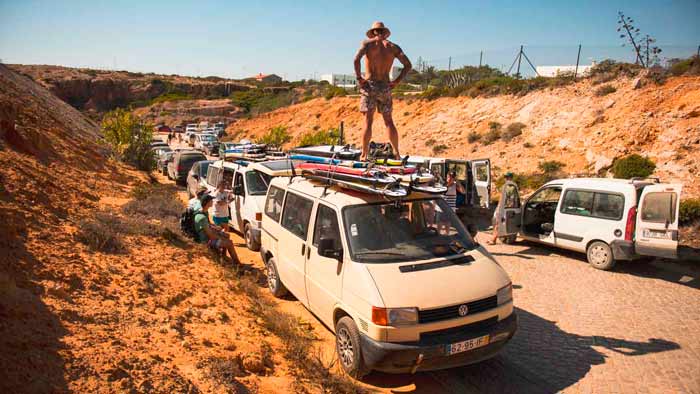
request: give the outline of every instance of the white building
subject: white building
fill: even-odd
[[[562,65],[560,66],[536,66],[537,73],[541,76],[546,77],[554,77],[563,74],[573,74],[576,70],[576,65]],[[595,61],[590,65],[579,65],[578,68],[577,75],[584,75],[588,73],[593,66],[595,66]]]
[[[340,74],[336,74],[333,73],[329,74],[322,74],[320,80],[322,81],[326,81],[330,84],[336,86],[342,87],[348,89],[356,87],[357,81],[354,75]]]

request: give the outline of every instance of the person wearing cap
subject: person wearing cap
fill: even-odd
[[[495,245],[499,236],[499,225],[505,222],[505,208],[518,208],[520,204],[519,201],[518,189],[517,185],[513,180],[513,173],[509,171],[504,174],[505,181],[502,187],[498,204],[494,212],[492,221],[493,227],[493,235],[492,240],[488,242],[491,245]]]
[[[360,112],[365,114],[365,128],[363,136],[361,160],[366,160],[372,133],[372,124],[375,110],[382,114],[395,157],[400,157],[399,148],[399,136],[392,117],[392,103],[391,90],[401,82],[412,68],[411,62],[399,46],[387,40],[392,32],[381,22],[374,22],[370,29],[366,33],[368,39],[363,41],[354,59],[354,68],[361,94],[360,103]],[[398,59],[403,65],[400,75],[394,80],[390,81],[390,73],[394,59]],[[365,74],[361,73],[361,60],[365,56]]]
[[[194,210],[192,211],[196,211],[201,210],[202,206],[201,205],[201,199],[203,195],[207,193],[207,188],[205,187],[200,187],[197,192],[195,196],[188,201],[188,208]]]
[[[195,228],[197,235],[197,241],[201,243],[206,243],[211,248],[217,250],[227,249],[233,264],[240,264],[233,243],[225,232],[221,228],[210,223],[207,212],[212,206],[214,197],[208,194],[203,194],[201,198],[201,209],[195,212],[194,220]]]

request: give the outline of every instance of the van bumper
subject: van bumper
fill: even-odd
[[[376,341],[363,334],[360,334],[363,358],[366,366],[371,369],[392,373],[413,373],[417,371],[426,371],[451,368],[476,363],[494,357],[513,336],[517,329],[517,316],[514,311],[510,316],[489,326],[442,337],[438,343],[422,341],[411,343],[393,343]],[[489,334],[491,343],[482,347],[452,355],[447,355],[447,346],[454,343],[482,336]]]
[[[635,259],[639,257],[636,253],[633,241],[621,240],[615,240],[611,242],[610,246],[615,260],[631,260]]]

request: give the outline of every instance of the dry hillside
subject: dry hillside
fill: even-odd
[[[97,393],[130,392],[169,393],[272,393],[297,391],[318,392],[319,378],[307,383],[299,379],[299,363],[290,363],[282,349],[293,345],[268,331],[272,318],[284,322],[284,315],[274,315],[274,302],[250,301],[264,282],[262,274],[249,263],[259,257],[254,252],[240,253],[244,268],[238,272],[214,262],[207,250],[179,237],[176,226],[166,227],[183,206],[171,186],[144,186],[149,180],[145,175],[110,160],[99,144],[98,127],[44,88],[0,65],[0,221],[3,227],[0,237],[0,393]],[[111,251],[88,247],[83,235],[117,234],[109,243]],[[160,190],[156,199],[136,200],[135,190]],[[104,224],[90,233],[88,224]]]
[[[603,97],[595,95],[596,87],[586,80],[562,88],[536,91],[523,96],[467,97],[445,98],[429,101],[408,98],[394,101],[394,117],[400,133],[402,154],[441,156],[457,158],[490,158],[495,166],[497,176],[506,170],[522,173],[536,172],[538,163],[548,160],[557,160],[566,164],[564,170],[569,173],[591,173],[609,167],[614,158],[631,153],[647,155],[657,163],[656,175],[667,181],[680,181],[684,183],[686,196],[700,196],[700,77],[675,77],[659,87],[649,82],[636,90],[634,80],[623,78],[610,82],[618,90]],[[317,99],[285,108],[247,120],[238,120],[228,128],[228,133],[236,138],[243,136],[258,137],[274,126],[285,125],[295,138],[289,145],[294,145],[301,134],[317,129],[336,127],[344,120],[347,142],[359,143],[363,127],[363,117],[358,111],[358,98],[336,98],[331,100]],[[526,124],[521,135],[508,142],[501,140],[487,146],[481,141],[470,143],[468,137],[471,132],[478,132],[483,137],[489,129],[489,122],[499,122],[504,129],[514,121]],[[375,116],[375,140],[385,140],[385,129],[380,116]],[[434,153],[434,148],[445,144],[445,151]]]

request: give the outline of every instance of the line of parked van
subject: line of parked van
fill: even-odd
[[[476,228],[465,225],[441,196],[414,193],[398,201],[324,185],[293,174],[292,162],[286,159],[255,163],[200,160],[193,159],[184,182],[191,196],[202,186],[211,191],[223,179],[235,196],[230,206],[232,228],[243,234],[249,249],[259,250],[266,267],[268,286],[272,294],[279,297],[291,293],[335,333],[337,353],[344,371],[358,378],[370,371],[409,372],[448,368],[482,361],[496,355],[517,331],[517,317],[514,311],[511,280],[492,255],[475,240]],[[505,218],[498,223],[500,235],[509,240],[517,236],[544,244],[584,252],[594,268],[609,269],[616,260],[637,258],[642,255],[673,257],[677,246],[680,185],[662,183],[652,179],[622,180],[578,178],[555,180],[544,185],[522,203],[519,197],[505,206]],[[490,194],[490,163],[486,161],[452,161],[447,159],[415,158],[417,165],[426,165],[436,173],[459,172],[458,181],[465,183],[462,209],[489,207]],[[192,151],[175,152],[174,163],[187,164]]]

